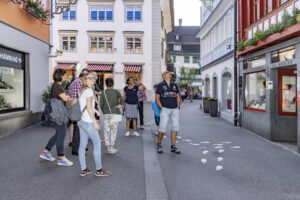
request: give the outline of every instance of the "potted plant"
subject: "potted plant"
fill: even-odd
[[[203,109],[204,113],[209,113],[209,100],[208,102],[209,97],[203,97]]]
[[[218,100],[215,98],[210,98],[208,99],[209,103],[209,112],[211,117],[217,117],[218,115]]]
[[[25,4],[26,4],[25,10],[38,19],[44,21],[46,21],[49,16],[49,15],[48,11],[45,11],[43,7],[42,8],[41,3],[40,1],[26,0],[25,0]]]

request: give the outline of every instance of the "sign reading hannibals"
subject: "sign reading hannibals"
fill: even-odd
[[[0,47],[0,66],[4,66],[11,67],[19,69],[23,68],[24,58],[23,54],[17,52],[4,48]]]

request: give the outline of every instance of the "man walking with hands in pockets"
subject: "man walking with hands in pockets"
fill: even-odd
[[[176,84],[171,82],[171,75],[169,71],[165,71],[162,75],[164,80],[157,85],[156,93],[155,98],[156,102],[161,109],[160,114],[160,125],[158,133],[157,153],[163,153],[161,142],[163,137],[167,129],[168,122],[170,119],[171,133],[171,146],[170,151],[177,154],[181,153],[175,145],[176,143],[177,132],[179,131],[179,112],[181,101],[179,90]]]

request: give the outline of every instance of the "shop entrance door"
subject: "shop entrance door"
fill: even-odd
[[[100,72],[98,71],[97,73],[98,77],[97,81],[96,81],[100,87],[101,91],[104,91],[105,87],[105,79],[109,77],[113,77],[113,73],[111,72]]]
[[[278,97],[277,104],[277,108],[278,113],[277,114],[275,123],[273,124],[274,128],[273,130],[274,134],[274,138],[276,141],[289,142],[293,143],[297,142],[297,109],[296,92],[297,80],[296,73],[296,68],[290,68],[286,69],[278,69],[278,92],[277,90]]]
[[[278,99],[278,107],[279,115],[290,116],[297,116],[297,110],[296,91],[297,83],[296,68],[291,68],[293,69],[279,69],[278,74]]]

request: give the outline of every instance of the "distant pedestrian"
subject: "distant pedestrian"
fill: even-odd
[[[164,80],[165,81],[163,81],[157,85],[156,94],[155,96],[156,102],[161,110],[160,113],[160,123],[158,135],[157,150],[158,153],[163,153],[161,142],[163,137],[167,129],[168,122],[170,119],[171,133],[171,149],[170,147],[171,152],[173,152],[177,154],[181,153],[175,145],[176,143],[177,132],[179,131],[179,111],[181,103],[181,99],[180,97],[179,90],[176,84],[170,82],[171,77],[170,72],[166,71],[162,74]]]
[[[181,100],[183,103],[186,96],[186,94],[183,87],[182,89],[181,87],[180,92]]]
[[[151,105],[152,103],[152,107],[154,114],[155,123],[157,127],[157,130],[155,132],[156,136],[158,133],[160,121],[160,109],[155,100],[152,100]],[[155,92],[157,88],[157,84],[155,84],[154,86],[154,90]]]
[[[123,110],[125,110],[124,116],[126,117],[126,127],[127,131],[125,135],[125,136],[129,136],[130,134],[129,125],[130,127],[130,121],[132,118],[133,122],[133,128],[134,130],[133,135],[138,136],[140,136],[139,135],[136,129],[137,125],[138,111],[138,95],[137,97],[138,90],[138,86],[134,84],[134,79],[133,77],[129,77],[126,82],[127,85],[124,89],[123,97],[124,99],[123,106]]]
[[[84,76],[82,81],[83,83],[80,92],[79,102],[82,113],[81,119],[78,123],[80,130],[80,137],[79,158],[81,169],[80,176],[84,176],[91,173],[91,170],[87,168],[86,163],[85,150],[87,146],[89,138],[91,140],[95,151],[93,151],[96,168],[95,176],[107,176],[111,175],[111,172],[107,171],[102,168],[101,155],[101,146],[100,139],[99,135],[100,125],[95,118],[95,113],[100,117],[100,112],[95,109],[95,101],[93,88],[95,83],[95,78],[92,73],[88,73],[88,74]]]
[[[72,166],[73,162],[69,161],[64,155],[64,143],[65,137],[67,130],[67,125],[68,119],[62,119],[62,121],[56,121],[56,126],[55,124],[56,131],[55,136],[51,137],[42,153],[41,152],[40,158],[50,161],[55,161],[55,160],[54,156],[53,158],[50,152],[53,146],[56,145],[56,147],[58,159],[57,165],[66,166]],[[53,78],[54,82],[52,86],[51,94],[51,98],[53,98],[63,102],[67,102],[69,100],[69,96],[67,96],[65,91],[63,87],[61,85],[67,78],[66,71],[62,69],[56,69],[53,75]],[[66,113],[62,113],[67,111],[66,110],[66,109],[57,108],[55,112],[60,112],[56,114],[58,114],[62,116],[66,116]],[[53,106],[52,109],[53,111]]]
[[[188,91],[188,94],[190,102],[193,102],[193,99],[192,101],[193,97],[193,91],[191,87]]]
[[[119,121],[114,118],[121,117],[121,114],[120,109],[122,108],[123,98],[121,94],[118,90],[113,89],[114,83],[114,82],[113,78],[106,78],[105,82],[107,89],[103,92],[102,93],[100,99],[100,103],[101,109],[104,115],[104,136],[105,144],[107,147],[107,153],[111,153],[112,154],[117,153],[117,149],[115,147],[115,142],[117,134],[117,130]]]
[[[147,88],[140,82],[139,84],[138,82],[138,106],[139,114],[140,124],[139,124],[141,129],[143,129],[144,123],[144,101],[148,100],[147,99],[146,92]]]
[[[79,144],[80,138],[79,129],[76,121],[71,121],[70,128],[69,126],[70,141],[69,146],[72,147],[72,155],[78,155]],[[74,80],[71,84],[69,88],[69,92],[70,98],[74,99],[78,98],[80,89],[82,85],[82,80],[84,75],[88,73],[89,72],[83,71],[85,72],[80,73],[79,77]]]

